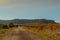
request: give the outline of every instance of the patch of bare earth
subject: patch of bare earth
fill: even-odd
[[[33,33],[25,31],[25,30],[19,27],[19,28],[16,29],[11,31],[12,32],[10,32],[6,34],[2,37],[1,36],[0,40],[42,40],[42,39]]]

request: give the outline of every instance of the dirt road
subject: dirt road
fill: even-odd
[[[33,33],[28,32],[24,30],[21,28],[16,28],[16,29],[11,31],[11,32],[6,33],[4,36],[0,38],[0,40],[41,40],[41,38],[40,38],[36,35]]]

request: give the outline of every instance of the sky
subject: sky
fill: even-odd
[[[0,19],[8,20],[6,19],[10,20],[8,19],[19,19],[17,18],[22,19],[44,19],[42,18],[46,19],[50,19],[55,20],[59,22],[60,20],[60,0],[0,0]]]

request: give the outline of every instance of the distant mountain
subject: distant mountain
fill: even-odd
[[[14,19],[12,20],[0,20],[0,23],[5,24],[9,23],[10,22],[14,22],[12,23],[19,24],[30,23],[42,23],[46,24],[51,23],[57,23],[53,20],[49,20],[45,19]]]

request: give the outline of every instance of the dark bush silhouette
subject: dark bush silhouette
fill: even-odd
[[[10,28],[14,27],[14,24],[11,22],[8,24]]]
[[[6,29],[10,28],[6,25],[3,25],[2,28]]]

